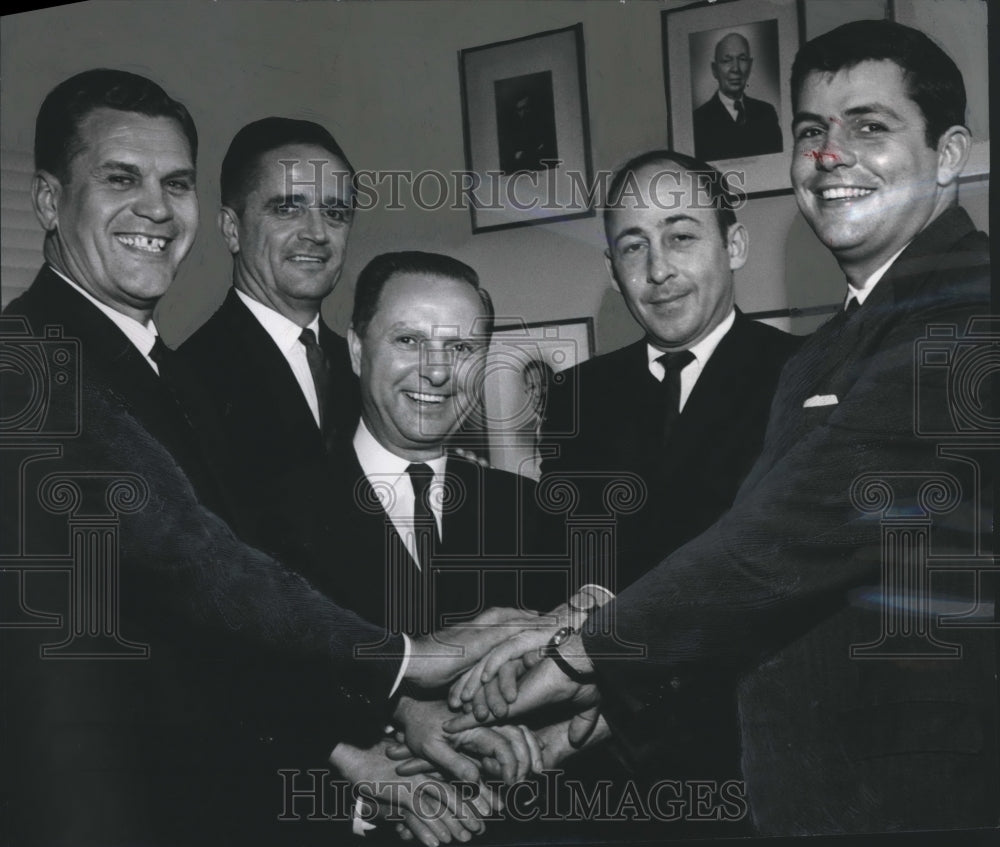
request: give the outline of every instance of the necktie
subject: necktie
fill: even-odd
[[[852,296],[848,301],[845,307],[844,311],[849,315],[856,311],[860,306],[859,302],[856,297]]]
[[[742,99],[740,99],[735,101],[736,119],[736,123],[741,126],[745,125],[747,121],[746,116],[745,107]]]
[[[661,384],[664,398],[664,411],[663,432],[664,442],[669,436],[670,430],[680,414],[681,372],[685,366],[695,359],[694,354],[688,350],[665,353],[657,358],[666,370]]]
[[[311,328],[304,328],[298,338],[305,348],[307,360],[313,380],[316,391],[320,423],[320,429],[323,430],[329,376],[327,360],[323,350],[317,341],[315,334]]]
[[[414,525],[419,533],[433,530],[435,539],[437,536],[436,522],[430,507],[430,487],[433,477],[433,470],[426,463],[412,463],[406,469],[414,492]]]
[[[172,352],[164,343],[161,336],[157,335],[153,346],[149,354],[149,358],[156,364],[162,374],[162,370],[167,364]]]

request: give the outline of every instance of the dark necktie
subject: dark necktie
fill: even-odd
[[[661,385],[663,394],[664,402],[663,436],[664,442],[668,439],[672,426],[680,414],[681,372],[685,366],[695,359],[694,354],[689,350],[665,353],[658,357],[657,361],[663,365],[665,372]]]
[[[320,429],[323,429],[329,377],[327,360],[323,350],[317,341],[315,334],[311,328],[304,328],[298,338],[305,348],[308,363],[317,395],[317,404],[319,412]]]
[[[153,346],[149,354],[149,358],[157,365],[161,375],[163,375],[163,369],[168,366],[172,352],[164,343],[161,336],[157,335]]]
[[[409,476],[414,495],[414,524],[419,538],[422,533],[434,532],[433,538],[437,538],[437,528],[435,519],[430,506],[430,488],[433,478],[433,471],[426,463],[412,463],[406,468],[406,472]],[[432,537],[428,533],[427,538]]]
[[[856,297],[852,296],[848,301],[844,309],[844,310],[848,316],[852,314],[860,307],[860,303]]]
[[[741,99],[735,101],[736,119],[737,125],[744,126],[747,121],[744,103]]]

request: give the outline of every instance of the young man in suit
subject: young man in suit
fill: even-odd
[[[250,703],[272,668],[293,666],[303,689],[331,714],[348,698],[369,704],[365,723],[376,730],[393,709],[390,696],[403,677],[424,685],[441,684],[448,662],[430,662],[436,642],[408,644],[342,609],[297,574],[239,540],[228,524],[206,507],[224,485],[191,432],[197,412],[168,378],[176,366],[160,346],[151,314],[193,242],[199,214],[194,184],[197,135],[188,111],[154,83],[131,73],[101,69],[77,74],[50,91],[37,117],[33,200],[45,234],[45,264],[31,288],[4,311],[4,349],[21,368],[3,368],[5,421],[3,536],[9,552],[2,577],[3,620],[21,624],[5,631],[3,663],[10,676],[3,687],[5,832],[16,844],[242,843],[281,810],[280,782],[274,769],[260,770],[264,750],[280,741],[261,731]],[[59,342],[48,382],[32,383],[22,365]],[[333,720],[321,717],[321,725],[298,725],[322,763]],[[355,662],[355,645],[381,640],[386,650]],[[258,789],[279,795],[265,807],[253,804]],[[73,375],[73,345],[80,353],[79,383]]]
[[[641,748],[647,702],[667,703],[698,673],[735,662],[744,670],[738,690],[747,799],[757,831],[769,834],[807,834],[998,826],[998,727],[995,563],[988,517],[993,507],[991,453],[976,445],[988,420],[989,330],[989,246],[958,203],[958,180],[970,152],[962,75],[952,60],[925,34],[890,21],[859,21],[839,27],[803,45],[792,68],[796,145],[791,177],[801,212],[838,261],[846,277],[845,309],[815,333],[784,367],[760,457],[724,518],[631,586],[559,647],[576,674],[594,668],[605,711],[618,732]],[[515,713],[540,701],[595,696],[546,660],[523,680]],[[616,644],[600,632],[613,614],[619,635],[649,646],[646,662],[608,658]],[[496,655],[495,662],[522,649],[531,639],[522,635]]]
[[[712,73],[718,84],[718,89],[709,100],[694,110],[693,119],[695,154],[701,159],[713,161],[723,159],[770,154],[782,152],[782,135],[776,111],[770,103],[747,96],[745,90],[753,64],[749,41],[739,33],[729,33],[717,43],[711,65]]]
[[[274,550],[274,516],[282,505],[274,493],[288,469],[321,461],[327,444],[342,429],[353,426],[358,414],[357,381],[351,370],[345,340],[330,329],[320,315],[321,304],[339,281],[354,212],[353,167],[334,138],[323,127],[309,121],[270,116],[247,125],[236,134],[223,161],[220,178],[222,199],[218,225],[233,259],[233,285],[220,309],[180,347],[178,353],[198,379],[222,423],[223,432],[239,462],[235,486],[244,493],[252,518],[254,544]]]
[[[735,306],[734,274],[747,261],[750,237],[733,210],[737,202],[717,170],[690,157],[667,150],[652,150],[631,160],[616,171],[604,215],[609,276],[645,335],[641,341],[582,363],[552,390],[545,425],[545,443],[554,457],[543,460],[543,478],[566,474],[581,490],[589,509],[601,514],[608,475],[629,474],[641,480],[645,496],[641,508],[617,516],[615,558],[597,579],[614,590],[631,584],[670,553],[711,525],[729,506],[759,452],[774,390],[784,363],[799,344],[798,338],[745,318]],[[700,688],[690,710],[698,719],[683,739],[671,738],[652,776],[732,778],[738,774],[738,745],[732,681],[721,681],[717,687]]]

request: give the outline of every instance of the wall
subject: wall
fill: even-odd
[[[608,170],[636,151],[667,144],[659,13],[673,2],[457,2],[293,3],[289,2],[185,3],[152,1],[142,3],[92,2],[4,17],[0,74],[3,84],[2,145],[8,160],[31,149],[34,115],[47,90],[70,74],[94,66],[118,67],[153,77],[191,109],[203,140],[198,172],[203,219],[198,241],[156,316],[167,341],[178,342],[200,324],[221,301],[228,284],[229,258],[215,229],[219,164],[233,132],[249,121],[272,113],[316,120],[330,128],[358,168],[463,170],[464,166],[457,55],[460,49],[584,22],[593,165]],[[598,350],[612,349],[636,337],[634,325],[607,283],[599,220],[587,219],[472,235],[467,210],[421,211],[411,207],[400,212],[379,208],[358,215],[342,283],[324,306],[324,314],[337,328],[345,328],[351,299],[350,284],[364,263],[379,251],[412,247],[450,252],[475,266],[493,294],[499,313],[535,321],[590,315],[597,317]],[[741,215],[752,233],[751,262],[737,277],[738,304],[750,311],[826,303],[841,297],[842,280],[833,262],[799,218],[791,196],[754,200]],[[921,10],[938,31],[956,25],[964,52],[980,50],[957,23],[979,0],[949,0],[951,11]],[[987,183],[966,186],[964,197],[981,227],[987,227]],[[4,303],[30,278],[4,279]],[[27,178],[4,166],[5,198],[14,194],[10,182]]]

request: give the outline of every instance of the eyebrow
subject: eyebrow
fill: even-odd
[[[871,103],[850,107],[843,113],[847,117],[854,117],[872,114],[883,114],[897,121],[902,121],[900,115],[893,108],[881,103]],[[792,124],[803,122],[815,122],[824,123],[828,120],[815,112],[802,112],[795,113]]]
[[[290,195],[281,193],[273,195],[265,200],[265,205],[271,205],[289,203],[288,202],[306,204],[307,199],[305,195],[299,193]],[[350,201],[338,197],[325,198],[320,205],[324,208],[341,208],[348,209],[352,208]]]
[[[678,223],[687,222],[700,226],[701,222],[696,218],[685,213],[678,213],[676,214],[667,216],[660,221],[661,224],[668,226]],[[637,226],[627,228],[614,237],[614,243],[617,244],[619,240],[628,236],[643,236],[646,234],[645,230]]]
[[[142,172],[140,168],[132,163],[114,160],[110,160],[101,164],[95,169],[95,173],[105,173],[115,171],[119,171],[124,172],[136,177],[142,177]],[[181,168],[164,175],[160,180],[165,180],[181,178],[185,178],[193,180],[197,177],[195,168]]]

